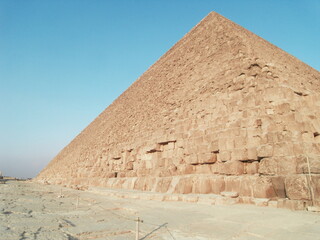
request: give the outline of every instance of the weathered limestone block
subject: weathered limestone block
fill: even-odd
[[[193,155],[188,155],[184,157],[185,160],[187,164],[195,165],[199,164],[197,155],[195,154],[191,154]]]
[[[155,163],[151,160],[153,159],[147,159],[149,160],[145,160],[146,165],[146,169],[153,169],[154,168],[153,164]]]
[[[238,136],[240,137],[236,137],[235,136],[234,141],[235,148],[240,149],[245,149],[247,145],[247,138],[244,136]]]
[[[305,148],[301,142],[293,142],[293,146],[294,150],[293,148],[294,154],[295,156],[299,156],[307,154],[309,155],[310,154],[306,152],[305,149]]]
[[[306,152],[311,155],[319,156],[320,154],[320,144],[316,143],[303,143],[304,152]]]
[[[198,154],[203,153],[210,153],[211,151],[209,149],[209,145],[205,144],[200,144],[202,145],[196,145],[196,149],[197,147],[196,151]]]
[[[247,148],[256,148],[260,146],[262,142],[262,139],[260,134],[256,134],[256,135],[253,134],[252,136],[248,135],[247,142]],[[256,131],[255,129],[254,131]]]
[[[223,151],[228,150],[227,143],[228,139],[227,138],[223,138],[219,137],[218,140],[218,147],[220,151]],[[232,149],[231,147],[230,149]]]
[[[117,176],[118,178],[122,178],[126,177],[126,172],[118,172]]]
[[[223,176],[215,176],[211,178],[210,177],[211,187],[212,193],[217,194],[221,194],[219,193],[225,190],[225,180]]]
[[[196,161],[190,164],[212,164],[216,162],[217,160],[217,155],[213,153],[201,153],[197,155]]]
[[[239,194],[238,192],[221,192],[220,194],[225,197],[236,198],[240,195]]]
[[[292,176],[287,176],[285,179],[285,183],[286,195],[287,195],[289,199],[296,200],[310,200],[310,190],[308,184],[307,177],[304,175],[294,175]]]
[[[162,158],[170,158],[174,156],[174,153],[173,149],[164,149],[161,155]]]
[[[211,167],[206,164],[202,164],[198,165],[195,165],[194,168],[194,172],[192,173],[199,174],[212,174],[213,172]]]
[[[247,150],[246,148],[242,149],[233,149],[231,152],[231,159],[232,161],[236,161],[247,160],[248,159],[248,155]]]
[[[217,156],[218,161],[223,161],[221,162],[230,161],[231,159],[231,155],[230,151],[220,151],[218,155]]]
[[[258,158],[257,149],[254,147],[250,147],[252,148],[247,148],[247,160],[251,160],[254,161],[260,159]]]
[[[175,193],[185,194],[192,193],[193,183],[193,178],[191,177],[182,177],[184,178],[180,178],[179,181],[176,186],[174,190],[174,194]]]
[[[244,163],[240,161],[227,161],[229,162],[219,163],[219,172],[220,174],[231,175],[240,175],[244,174],[245,169],[244,167]]]
[[[194,193],[207,194],[212,192],[212,186],[211,179],[208,177],[198,177],[200,178],[196,178],[193,184],[192,189],[192,193]]]
[[[301,163],[302,159],[299,157],[288,157],[282,156],[284,157],[279,157],[263,158],[260,163],[259,166],[259,173],[265,175],[276,175],[276,174],[280,175],[284,175],[301,173]]]
[[[199,136],[201,137],[195,137],[193,140],[193,142],[195,146],[199,146],[203,144],[204,142],[203,136]]]
[[[227,176],[224,178],[225,182],[225,187],[224,191],[229,192],[240,192],[241,184],[241,180],[244,179],[240,176],[234,177],[229,177]]]
[[[314,200],[320,202],[320,176],[318,175],[311,175],[311,185],[314,196]]]
[[[276,176],[271,178],[272,185],[276,195],[279,198],[286,198],[285,185],[285,178],[281,176]]]
[[[256,162],[248,162],[244,163],[244,173],[247,174],[257,174],[259,171],[259,163],[255,161]]]
[[[270,144],[264,144],[266,145],[262,145],[257,148],[257,154],[258,158],[262,158],[271,157],[273,156],[273,146]]]
[[[126,170],[133,170],[134,169],[134,165],[132,161],[128,162],[127,162],[126,166]]]
[[[122,188],[127,189],[134,189],[134,185],[137,178],[129,177],[128,179],[127,177],[122,185]]]
[[[289,103],[282,103],[280,104],[275,106],[275,113],[282,115],[291,112],[291,110],[295,110],[292,108],[291,107]]]
[[[300,170],[296,173],[303,173],[307,174],[309,173],[309,169],[310,167],[310,173],[315,174],[319,174],[320,172],[320,156],[303,156],[303,155],[296,158],[300,161],[297,162],[297,168]],[[308,166],[309,163],[309,167]]]
[[[157,182],[156,181],[156,186],[155,190],[156,192],[160,192],[164,193],[168,191],[169,188],[172,181],[172,178],[168,177],[166,178],[159,178]]]
[[[291,142],[276,142],[278,143],[274,143],[273,149],[275,150],[273,152],[274,156],[293,156],[294,154],[293,143]]]
[[[311,204],[311,202],[307,200],[302,200],[304,201],[299,200],[283,199],[279,199],[277,203],[277,207],[280,208],[284,208],[292,210],[306,210],[307,206],[310,206]]]
[[[115,178],[117,174],[116,172],[111,172],[107,174],[107,177],[110,178]]]
[[[133,177],[137,177],[137,173],[134,171],[129,171],[126,173],[126,177],[131,177],[129,178]]]
[[[218,140],[215,140],[209,143],[209,149],[210,151],[215,153],[219,152],[219,147]]]
[[[276,193],[273,187],[272,181],[270,177],[260,177],[258,178],[257,178],[253,186],[253,197],[258,198],[273,198],[277,197]]]
[[[238,191],[239,195],[243,197],[243,196],[248,197],[253,197],[253,187],[255,180],[256,182],[257,176],[243,176],[239,179],[240,183]]]
[[[178,168],[179,173],[182,175],[186,175],[190,174],[194,172],[195,166],[194,166],[187,164],[182,164],[184,165],[179,165]]]
[[[314,141],[314,137],[313,132],[303,132],[301,136],[302,136],[302,141],[305,142],[313,143]]]

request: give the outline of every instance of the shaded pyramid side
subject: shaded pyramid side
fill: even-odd
[[[38,176],[36,180],[71,186],[99,186],[174,193],[219,193],[223,191],[237,191],[242,198],[268,198],[273,199],[288,198],[295,202],[305,201],[309,203],[313,198],[320,202],[320,117],[320,73],[278,48],[216,13],[211,13],[206,17],[152,66],[65,148],[49,164]],[[307,177],[309,162],[312,179],[311,183]]]

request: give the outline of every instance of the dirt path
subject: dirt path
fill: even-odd
[[[140,240],[147,239],[181,240],[232,239],[240,240],[249,239],[308,239],[313,240],[320,239],[320,214],[307,212],[295,212],[284,209],[277,209],[243,205],[217,206],[179,202],[167,202],[127,199],[122,199],[89,192],[80,191],[52,186],[24,182],[10,181],[5,184],[0,184],[0,240],[20,240],[31,239],[44,240],[77,239],[81,240],[85,239],[106,240],[135,239],[135,220],[138,216],[144,221],[140,226],[141,231]],[[62,191],[63,197],[59,197]]]

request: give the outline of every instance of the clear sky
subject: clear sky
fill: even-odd
[[[117,97],[137,79],[140,75],[195,25],[211,11],[215,11],[255,33],[300,59],[320,71],[320,0],[243,0],[226,1],[210,0],[63,0],[0,0],[0,170],[5,175],[20,177],[33,177],[65,146]]]

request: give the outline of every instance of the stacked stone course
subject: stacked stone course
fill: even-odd
[[[211,13],[203,20],[151,67],[64,149],[50,163],[37,177],[38,181],[71,186],[99,186],[109,188],[119,188],[177,194],[220,194],[224,192],[235,192],[240,202],[253,204],[257,198],[267,199],[273,204],[277,200],[277,206],[301,209],[313,204],[320,205],[320,73],[288,54],[250,32],[215,13]]]

